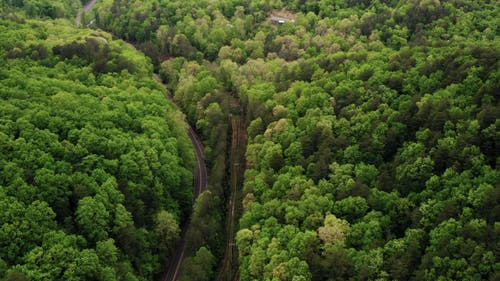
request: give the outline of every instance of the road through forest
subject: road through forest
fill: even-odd
[[[188,135],[194,147],[197,165],[195,170],[194,177],[194,188],[193,192],[196,199],[202,191],[206,189],[207,185],[207,172],[205,163],[203,159],[203,148],[196,134],[190,126],[189,128]],[[168,266],[168,271],[162,276],[161,281],[175,281],[178,277],[182,262],[184,258],[185,248],[185,239],[187,228],[190,228],[188,223],[187,226],[182,230],[181,237],[170,263]]]
[[[203,159],[204,149],[200,139],[189,124],[188,135],[193,145],[196,159],[196,166],[194,176],[194,183],[193,190],[194,198],[197,198],[201,192],[205,190],[207,186],[207,172],[206,165]],[[181,237],[168,268],[168,271],[162,276],[161,281],[175,281],[178,277],[182,262],[184,258],[185,248],[185,236],[187,228],[190,228],[188,223],[185,228],[182,230]],[[163,84],[160,77],[156,74],[154,74],[154,79],[162,84],[166,89],[166,85]],[[169,95],[167,90],[166,96],[175,104],[171,96]],[[182,109],[178,108],[179,112]]]

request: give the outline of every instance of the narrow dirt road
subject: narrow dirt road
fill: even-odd
[[[83,9],[84,13],[88,13],[93,7],[97,0],[92,0],[88,1],[84,6]]]
[[[245,132],[244,123],[239,115],[230,115],[230,119],[232,128],[232,132],[230,156],[231,192],[229,203],[229,212],[227,215],[227,238],[224,257],[219,275],[217,280],[221,281],[226,280],[238,280],[239,271],[236,259],[237,259],[237,252],[234,241],[236,213],[240,189],[239,188],[242,184],[244,167],[245,139]]]
[[[78,13],[75,19],[75,24],[76,26],[80,26],[81,25],[82,15],[84,14],[86,14],[92,9],[95,4],[97,0],[89,0],[83,7],[83,14],[80,11]]]

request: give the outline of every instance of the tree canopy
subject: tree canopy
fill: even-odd
[[[151,61],[100,31],[76,30],[62,24],[65,20],[23,22],[15,12],[31,1],[6,1],[15,8],[3,9],[0,56],[5,63],[0,71],[2,164],[0,203],[6,211],[1,214],[0,275],[9,280],[65,278],[134,280],[151,278],[158,269],[159,252],[168,250],[180,231],[171,222],[183,218],[191,197],[184,187],[190,183],[193,157],[182,130],[179,117],[150,78],[153,69],[158,72],[189,121],[202,136],[210,172],[209,189],[196,200],[192,218],[193,228],[187,232],[187,257],[180,279],[213,279],[217,260],[223,257],[224,202],[230,197],[228,146],[231,116],[241,115],[246,131],[245,171],[237,238],[240,280],[496,280],[500,278],[500,172],[500,132],[500,2],[464,0],[315,0],[311,1],[283,0],[199,0],[108,0],[97,3],[94,24],[135,45],[149,57]],[[275,15],[286,17],[282,24],[270,19]],[[42,261],[54,259],[52,268]],[[26,232],[34,224],[39,228]]]
[[[192,188],[194,157],[182,115],[165,97],[165,89],[152,79],[152,67],[149,60],[122,41],[113,40],[108,33],[74,28],[64,23],[26,19],[20,22],[0,18],[0,25],[0,144],[0,280],[130,280],[151,280],[161,272],[179,236],[179,225],[186,217],[192,201]]]
[[[191,120],[208,135],[214,132],[213,122],[219,122],[226,107],[224,100],[235,98],[241,103],[248,128],[247,167],[243,189],[243,211],[237,236],[241,280],[371,280],[375,279],[420,280],[496,280],[500,264],[498,248],[499,140],[500,39],[499,1],[353,1],[236,1],[129,1],[130,6],[117,0],[102,2],[97,11],[98,25],[138,44],[159,66],[160,72]],[[268,17],[281,13],[291,19],[282,24],[274,24]]]

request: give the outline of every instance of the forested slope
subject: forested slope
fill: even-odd
[[[108,33],[70,27],[65,20],[39,21],[26,19],[6,8],[0,18],[0,254],[0,280],[153,280],[164,268],[173,245],[178,237],[180,220],[184,220],[192,202],[192,173],[194,157],[182,114],[166,99],[163,87],[153,80],[150,60],[122,41],[114,41]]]

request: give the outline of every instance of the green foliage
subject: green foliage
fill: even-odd
[[[194,156],[186,134],[182,116],[165,97],[164,89],[151,79],[152,69],[150,61],[123,42],[112,40],[111,35],[103,32],[72,28],[61,22],[27,20],[23,23],[0,19],[0,59],[2,66],[0,70],[0,168],[0,280],[151,280],[159,274],[179,236],[179,222],[185,219],[192,200],[192,171]]]
[[[464,1],[282,1],[291,10],[297,12],[295,24],[271,25],[262,19],[256,21],[251,34],[235,39],[220,49],[214,72],[223,73],[219,81],[239,97],[246,114],[249,139],[246,154],[248,168],[245,174],[242,218],[236,239],[239,250],[241,280],[320,280],[375,279],[420,280],[443,279],[493,280],[499,265],[495,216],[499,180],[498,165],[499,153],[494,147],[498,125],[498,80],[500,35],[494,15],[500,11],[499,3]],[[252,5],[258,5],[258,0],[244,10],[253,17]],[[235,24],[238,17],[234,15],[226,18]],[[262,45],[263,53],[253,52]],[[495,212],[485,212],[486,205]],[[286,264],[294,264],[293,271]]]
[[[158,247],[162,252],[167,253],[173,249],[175,244],[179,238],[180,233],[180,229],[176,219],[174,216],[166,211],[162,210],[157,215],[155,228],[156,240],[159,245]]]
[[[242,214],[236,239],[239,252],[240,280],[497,280],[500,266],[498,213],[500,200],[499,149],[500,34],[499,1],[439,0],[370,1],[362,0],[274,1],[170,1],[107,0],[98,2],[96,24],[135,44],[151,57],[175,99],[202,136],[211,173],[209,190],[197,198],[192,219],[194,227],[187,233],[188,256],[183,276],[184,280],[211,279],[214,261],[222,257],[223,203],[227,199],[226,182],[229,115],[241,115],[248,128]],[[190,175],[184,168],[193,163],[184,141],[175,141],[181,133],[178,126],[165,123],[165,117],[177,120],[176,115],[163,115],[159,94],[148,80],[152,70],[147,61],[130,52],[128,48],[97,31],[91,35],[52,26],[23,28],[23,32],[8,32],[21,27],[9,20],[0,34],[0,53],[7,65],[0,73],[5,101],[0,138],[6,160],[2,173],[5,198],[5,208],[21,209],[34,203],[46,215],[39,225],[49,229],[62,225],[71,233],[81,231],[85,236],[72,237],[76,246],[68,244],[68,261],[51,252],[58,261],[56,268],[69,268],[77,260],[83,269],[74,273],[87,278],[134,279],[133,274],[150,277],[156,270],[154,256],[141,254],[151,250],[150,238],[177,233],[173,218],[181,217],[191,198],[180,187],[189,185]],[[32,272],[39,243],[13,227],[17,219],[6,214],[0,235],[18,237],[27,243],[5,243],[6,254],[0,257],[9,269],[0,269],[9,278],[30,278],[45,271]],[[99,264],[103,247],[113,248],[112,240],[127,258],[118,257],[116,264]],[[281,12],[295,21],[274,25],[268,17]],[[13,79],[25,73],[40,75],[40,80]],[[161,249],[169,248],[173,241],[170,237],[159,244]],[[90,215],[96,215],[92,229],[84,225]],[[32,250],[30,259],[16,255]],[[61,78],[63,73],[70,77],[71,84]],[[12,267],[29,259],[31,264]],[[14,216],[29,216],[21,211]]]
[[[0,3],[4,12],[9,12],[13,11],[25,13],[26,16],[38,18],[49,18],[53,19],[58,18],[66,18],[73,19],[77,13],[79,8],[81,8],[81,2],[76,0],[65,0],[61,1],[53,0],[2,0]]]
[[[205,247],[201,247],[196,253],[193,257],[190,257],[185,260],[185,264],[181,273],[179,280],[186,281],[208,281],[214,279],[214,273],[213,269],[216,262],[215,258],[209,250]]]

